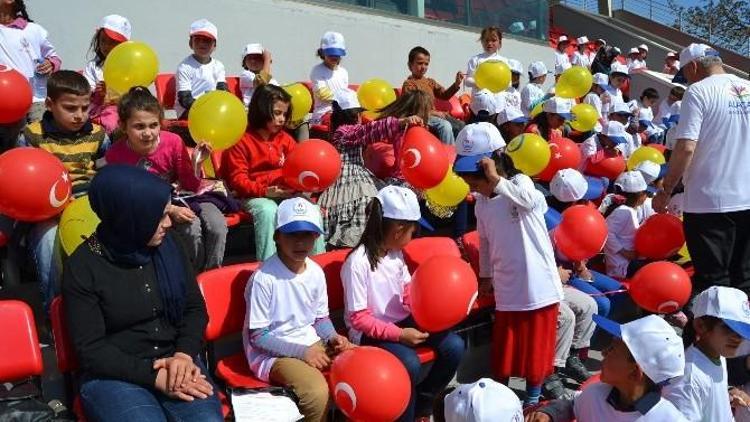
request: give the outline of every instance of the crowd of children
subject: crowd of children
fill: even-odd
[[[551,400],[527,416],[530,420],[630,421],[731,420],[731,407],[747,407],[750,397],[737,388],[729,390],[726,359],[735,355],[742,339],[750,338],[750,314],[744,292],[718,287],[698,292],[684,336],[687,350],[664,319],[651,315],[620,325],[605,318],[624,301],[623,281],[645,263],[634,247],[636,230],[654,213],[649,197],[659,188],[666,167],[647,160],[613,180],[587,175],[590,168],[611,157],[629,158],[638,147],[652,143],[672,149],[684,88],[676,85],[662,102],[653,87],[638,93],[626,91],[632,73],[646,68],[648,45],[631,48],[626,62],[618,60],[620,49],[583,36],[576,38],[577,52],[569,56],[570,39],[565,34],[556,40],[554,79],[572,65],[590,68],[594,83],[581,102],[592,105],[600,115],[594,129],[583,134],[570,128],[572,100],[557,97],[544,87],[549,71],[542,60],[524,64],[501,55],[503,32],[497,27],[484,28],[479,36],[483,51],[472,57],[447,88],[427,76],[431,53],[419,45],[407,53],[409,72],[398,100],[381,110],[375,121],[366,121],[341,59],[348,53],[342,33],[325,31],[316,52],[321,61],[310,70],[313,102],[311,113],[301,121],[292,121],[292,98],[271,76],[271,53],[258,42],[243,47],[240,93],[248,111],[248,127],[237,144],[222,153],[222,180],[208,180],[199,164],[212,149],[199,140],[193,153],[180,136],[162,129],[164,109],[146,87],[135,87],[123,94],[110,91],[104,81],[102,67],[111,49],[132,36],[129,19],[115,14],[103,17],[89,45],[91,57],[82,74],[64,69],[44,29],[30,20],[22,0],[0,3],[0,31],[4,37],[0,63],[23,72],[34,89],[34,104],[25,120],[0,127],[0,152],[19,145],[44,149],[61,159],[72,179],[74,196],[84,196],[99,167],[122,164],[140,167],[173,185],[171,200],[165,210],[184,245],[193,268],[199,271],[222,266],[228,229],[224,214],[241,209],[252,216],[256,260],[263,262],[249,280],[245,293],[247,309],[242,341],[250,369],[258,378],[293,390],[306,421],[325,421],[330,392],[323,374],[336,354],[360,344],[387,349],[404,364],[412,383],[412,397],[400,421],[422,420],[441,408],[436,420],[520,420],[520,402],[502,385],[489,379],[444,392],[464,357],[465,343],[454,331],[423,333],[410,315],[409,274],[402,251],[424,222],[418,195],[404,180],[398,165],[402,139],[409,126],[425,126],[458,153],[452,168],[470,187],[479,238],[479,293],[495,295],[491,357],[493,379],[507,385],[510,376],[526,379],[525,405]],[[183,120],[199,96],[214,90],[228,90],[224,65],[212,56],[218,42],[218,27],[204,18],[191,23],[188,42],[192,53],[177,66],[175,109]],[[329,129],[324,134],[343,156],[340,178],[319,196],[294,191],[285,184],[281,171],[289,154],[321,123]],[[571,261],[556,246],[545,217],[576,204],[597,205],[607,222],[608,234],[601,262]],[[579,168],[559,170],[549,183],[539,183],[517,169],[505,146],[522,133],[534,133],[551,142],[567,137],[579,143],[582,159]],[[27,238],[47,306],[59,290],[59,276],[65,259],[56,243],[57,218],[35,224]],[[341,271],[344,290],[346,335],[338,334],[329,317],[325,273],[308,257],[327,249],[351,248]],[[591,375],[584,364],[596,325],[616,338],[606,351],[600,381],[572,398],[562,384],[564,376],[583,384]],[[495,94],[476,85],[476,68],[490,59],[506,62],[513,78],[508,90]],[[363,150],[381,140],[393,146],[397,165],[385,180],[377,178],[364,164]],[[436,109],[436,100],[449,100],[464,87],[472,93],[470,114],[464,122]],[[430,346],[437,355],[429,373],[422,379],[416,346]],[[454,237],[468,231],[470,204],[463,202],[456,210]],[[663,72],[673,74],[681,67],[676,54],[669,53]],[[669,210],[680,213],[678,192]],[[484,404],[470,410],[468,404],[480,398]]]

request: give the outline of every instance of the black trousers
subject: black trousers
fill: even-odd
[[[688,250],[691,256],[695,271],[695,275],[693,279],[693,294],[695,295],[713,285],[728,286],[740,289],[746,293],[750,293],[750,210],[722,213],[684,213],[684,226]]]

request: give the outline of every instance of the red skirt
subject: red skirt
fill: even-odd
[[[502,380],[511,377],[524,377],[529,385],[541,385],[544,379],[553,372],[557,322],[559,304],[554,304],[539,309],[526,311],[496,311],[494,325],[491,357],[493,370],[495,377]]]

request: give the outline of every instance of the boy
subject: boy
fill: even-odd
[[[528,69],[529,83],[525,85],[521,92],[521,109],[526,117],[530,117],[530,114],[534,107],[545,97],[545,93],[542,87],[546,80],[548,72],[546,65],[541,60],[530,64]]]
[[[216,47],[218,35],[217,27],[206,19],[201,19],[191,23],[189,45],[194,52],[179,64],[175,75],[177,96],[175,104],[175,110],[178,118],[182,120],[187,119],[188,112],[194,101],[204,93],[218,89],[228,91],[226,82],[224,65],[219,61],[211,57]]]
[[[567,48],[570,44],[570,41],[568,37],[562,34],[558,39],[556,48],[555,53],[555,66],[564,65],[570,65],[570,59],[567,53]]]
[[[664,125],[666,126],[674,110],[678,110],[681,104],[681,101],[685,92],[685,88],[681,86],[674,86],[670,91],[668,97],[659,104],[659,108],[654,118],[654,122],[659,125]]]
[[[306,421],[325,421],[330,393],[327,383],[321,372],[330,366],[332,355],[353,347],[346,337],[337,334],[329,317],[326,283],[324,272],[317,264],[308,258],[316,239],[323,233],[321,217],[318,207],[303,198],[290,198],[279,203],[274,239],[277,247],[277,253],[263,263],[252,276],[245,290],[247,309],[247,325],[243,332],[243,343],[249,366],[257,378],[291,389],[299,399],[299,407]]]
[[[513,59],[508,59],[508,63],[511,73],[511,85],[506,90],[496,94],[497,100],[498,112],[505,108],[520,108],[521,106],[520,79],[523,72],[523,66],[520,61]]]
[[[642,70],[646,68],[646,62],[640,58],[642,57],[640,50],[636,47],[632,47],[629,51],[627,62],[628,70],[632,72],[638,70]]]
[[[444,144],[451,145],[455,144],[455,135],[463,128],[464,124],[447,113],[435,110],[434,100],[439,99],[447,101],[458,92],[464,79],[464,74],[460,71],[456,73],[454,84],[446,89],[433,79],[425,76],[430,64],[430,53],[424,47],[418,46],[409,51],[408,64],[411,74],[404,82],[401,89],[405,92],[419,90],[428,94],[433,101],[432,108],[428,122],[428,126]]]
[[[669,52],[666,56],[664,66],[662,72],[663,73],[671,75],[676,75],[680,68],[680,64],[677,53],[673,52]]]
[[[687,420],[669,401],[661,397],[661,388],[672,380],[683,375],[685,364],[683,343],[668,323],[656,315],[649,316],[621,325],[600,316],[594,316],[594,320],[600,328],[615,336],[610,346],[605,350],[600,382],[590,385],[573,400],[560,400],[549,402],[527,417],[527,421],[537,422],[577,420],[581,422],[605,421],[610,422],[630,421],[651,422],[682,422]]]
[[[74,71],[62,70],[52,74],[47,81],[47,96],[45,103],[47,110],[40,121],[27,125],[18,141],[18,146],[29,146],[43,149],[53,154],[62,161],[72,180],[73,194],[77,196],[84,195],[95,173],[96,161],[103,156],[110,143],[103,127],[89,122],[90,86],[85,77]],[[33,255],[46,308],[57,292],[57,279],[59,275],[59,268],[52,264],[59,262],[54,246],[58,222],[56,218],[34,224],[29,234],[29,247]]]

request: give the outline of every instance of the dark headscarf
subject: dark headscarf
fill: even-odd
[[[171,187],[160,178],[138,167],[123,165],[108,165],[98,172],[91,184],[89,191],[89,199],[93,210],[101,220],[96,230],[96,236],[99,242],[106,250],[108,259],[118,265],[128,267],[142,266],[153,262],[166,316],[173,325],[181,321],[185,300],[185,283],[187,275],[185,269],[184,258],[180,252],[179,247],[171,236],[167,235],[158,247],[146,246],[157,229],[171,195]]]

